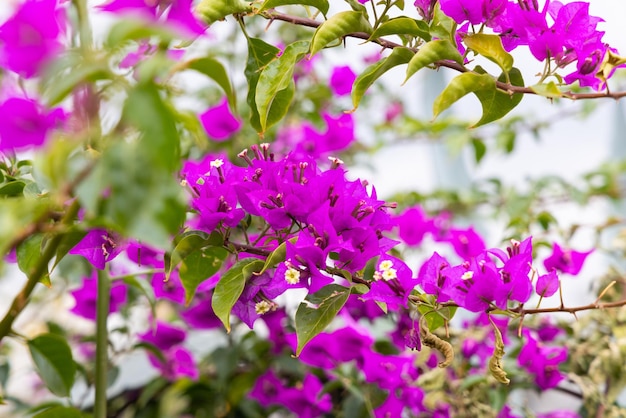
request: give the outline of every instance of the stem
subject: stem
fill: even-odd
[[[319,27],[322,23],[312,19],[288,15],[277,12],[264,12],[259,14],[265,18],[271,20],[278,20],[287,22],[291,24],[308,27],[315,28]],[[610,98],[617,100],[626,97],[626,91],[622,91],[613,93],[609,92],[578,93],[568,92],[561,92],[561,98],[566,98],[572,100]],[[502,82],[496,80],[496,87],[509,93],[515,93],[537,95],[530,87],[522,87]],[[434,63],[434,67],[446,67],[462,73],[468,72],[469,70],[456,62],[443,60]],[[403,47],[403,45],[381,38],[370,41],[390,50],[397,47]],[[360,39],[369,40],[370,34],[362,32],[349,33],[345,36]],[[417,50],[413,49],[414,53]]]
[[[107,321],[109,313],[110,291],[110,286],[109,277],[106,270],[98,271],[97,280],[97,289],[96,334],[95,394],[95,401],[94,412],[96,418],[107,418],[107,383],[108,361],[108,338]]]
[[[89,23],[89,18],[86,0],[72,0],[77,13],[79,29],[80,45],[83,50],[86,51],[91,49],[93,44],[93,40],[90,22]]]
[[[63,237],[61,233],[52,237],[46,246],[37,264],[27,279],[26,283],[20,292],[14,299],[8,311],[4,317],[0,322],[0,341],[10,333],[13,324],[17,317],[28,304],[30,296],[37,284],[47,272],[49,263],[55,255],[58,247]],[[63,220],[64,225],[70,223],[77,215],[79,208],[78,202],[74,201],[68,210]]]

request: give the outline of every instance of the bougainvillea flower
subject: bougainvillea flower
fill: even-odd
[[[201,122],[208,136],[212,139],[218,141],[222,141],[226,140],[240,130],[242,123],[231,112],[227,99],[225,97],[220,104],[207,110],[199,116]]]
[[[301,385],[294,387],[285,389],[280,398],[284,406],[296,414],[296,416],[304,418],[313,418],[321,416],[331,411],[332,405],[330,394],[327,393],[321,394],[323,386],[319,379],[311,373],[307,373],[304,378]]]
[[[549,297],[556,293],[559,287],[559,281],[556,270],[552,270],[551,272],[540,276],[537,281],[536,286],[536,293],[543,297]]]
[[[166,299],[178,304],[183,304],[185,301],[185,291],[179,278],[177,272],[172,272],[169,279],[165,280],[165,273],[156,273],[152,276],[151,283],[154,293],[155,299]]]
[[[330,79],[330,87],[334,94],[338,96],[342,96],[347,95],[351,93],[353,84],[356,78],[356,75],[352,69],[348,66],[339,66],[333,68]]]
[[[402,261],[394,257],[387,255],[383,255],[379,260],[374,276],[374,280],[371,285],[370,291],[361,297],[365,300],[373,300],[386,303],[390,310],[396,310],[400,306],[407,307],[408,301],[408,297],[411,292],[418,283],[417,279],[413,278],[411,269]]]
[[[479,234],[475,231],[473,227],[470,227],[466,229],[450,229],[447,241],[451,244],[458,255],[465,260],[468,260],[480,254],[486,248],[483,240]]]
[[[555,269],[561,272],[573,275],[577,275],[581,270],[585,260],[593,251],[593,249],[587,252],[579,252],[568,249],[563,249],[556,243],[554,243],[552,254],[544,260],[544,265],[547,271],[551,271]]]
[[[3,67],[7,68],[25,77],[29,78],[39,73],[45,63],[56,56],[63,48],[60,39],[65,23],[64,9],[57,9],[57,0],[27,0],[21,6],[0,28],[0,61]]]
[[[119,237],[104,230],[100,229],[94,229],[87,233],[81,241],[68,252],[71,254],[80,255],[86,258],[92,265],[98,269],[103,270],[107,262],[113,259],[124,250],[125,244],[121,241]]]
[[[200,299],[198,297],[194,298],[195,303],[192,307],[180,312],[181,317],[189,327],[196,329],[214,329],[222,326],[221,320],[215,315],[211,305],[211,294],[210,294]]]
[[[75,306],[69,311],[87,319],[96,320],[97,288],[97,280],[93,277],[83,279],[82,287],[70,292],[75,301]],[[111,286],[109,308],[109,313],[117,312],[126,301],[126,296],[127,290],[125,285],[120,282],[116,282]]]
[[[450,266],[449,262],[435,251],[430,259],[423,264],[418,274],[418,282],[421,288],[428,294],[437,296],[437,302],[442,303],[447,302],[451,300],[454,293],[454,289],[456,285],[455,276],[448,274]]]
[[[256,400],[262,407],[267,407],[273,404],[279,404],[279,401],[281,394],[286,388],[280,380],[274,373],[272,369],[268,369],[265,373],[257,378],[253,388],[248,395],[251,398]]]
[[[0,119],[0,151],[12,149],[22,149],[30,147],[38,147],[44,144],[50,131],[61,124],[65,119],[65,114],[63,110],[59,108],[47,110],[40,104],[33,100],[22,98],[12,97],[0,104],[0,114],[6,115]]]
[[[125,12],[132,13],[155,22],[160,18],[164,18],[165,23],[185,36],[195,36],[204,34],[206,28],[193,14],[191,10],[192,0],[158,0],[148,2],[144,0],[114,0],[99,7],[102,10],[115,13]]]
[[[161,321],[157,321],[155,329],[150,329],[138,336],[141,341],[149,343],[162,350],[166,350],[174,346],[182,343],[186,337],[186,332],[182,329]]]
[[[518,364],[530,373],[535,375],[535,383],[543,390],[549,389],[555,387],[565,377],[558,369],[559,364],[567,360],[567,347],[549,347],[538,341],[529,330],[524,330],[523,333],[526,341],[523,345],[518,357]]]
[[[433,232],[433,227],[432,222],[427,219],[421,207],[417,206],[406,209],[401,215],[394,217],[399,229],[399,237],[404,243],[410,246],[415,246],[420,244],[426,233]]]

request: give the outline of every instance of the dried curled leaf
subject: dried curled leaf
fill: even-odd
[[[427,326],[426,327],[425,321],[421,321],[420,326],[420,333],[422,344],[438,351],[446,358],[441,362],[437,365],[441,368],[444,368],[450,365],[454,358],[454,351],[452,345],[448,342],[431,333]]]
[[[503,370],[501,361],[505,353],[503,339],[501,333],[499,329],[493,322],[490,317],[490,320],[493,326],[495,337],[495,346],[493,354],[489,361],[489,370],[492,376],[499,382],[505,384],[509,384],[511,380],[507,378],[507,373]]]

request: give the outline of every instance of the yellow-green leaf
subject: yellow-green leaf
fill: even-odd
[[[467,47],[471,49],[478,54],[483,56],[498,65],[503,71],[508,73],[513,67],[514,60],[511,54],[505,51],[502,44],[501,38],[497,35],[479,33],[465,36],[463,40]]]
[[[408,63],[414,55],[412,51],[407,48],[402,47],[398,47],[393,49],[392,53],[388,56],[373,64],[366,68],[365,71],[358,76],[354,83],[352,91],[352,98],[354,110],[357,108],[363,96],[369,87],[381,76],[390,69],[396,66]]]
[[[211,57],[205,57],[201,58],[195,59],[186,62],[182,69],[190,69],[201,73],[213,79],[224,91],[228,99],[230,107],[234,110],[236,109],[236,95],[233,90],[230,80],[224,67],[219,61]]]
[[[442,112],[450,107],[454,103],[469,93],[475,93],[478,91],[488,92],[496,89],[494,78],[487,74],[479,74],[471,72],[467,72],[455,77],[444,90],[436,99],[433,105],[434,119]]]
[[[329,6],[328,0],[267,0],[260,6],[259,13],[269,9],[285,5],[302,5],[311,6],[317,8],[325,17],[328,12]]]
[[[223,20],[226,16],[238,13],[252,12],[252,7],[250,3],[242,0],[202,0],[197,6],[195,10],[207,24],[211,24],[219,20]]]
[[[537,84],[529,87],[537,94],[544,97],[551,98],[562,98],[562,93],[554,82],[551,81],[545,84]]]
[[[453,60],[462,66],[463,59],[456,47],[449,41],[438,39],[438,40],[431,41],[421,46],[415,55],[411,59],[408,64],[405,82],[414,74],[424,67],[431,65],[438,61],[445,60]]]
[[[391,19],[383,23],[374,31],[370,37],[370,40],[390,35],[408,35],[418,37],[427,41],[431,41],[431,37],[428,25],[422,20],[418,20],[406,17],[400,17]]]
[[[481,118],[472,128],[480,126],[497,120],[503,117],[519,104],[523,98],[523,93],[510,94],[498,89],[477,90],[475,93],[481,103],[483,113]],[[509,79],[511,83],[516,86],[523,86],[524,82],[521,73],[517,68],[513,68],[509,73]],[[504,73],[497,79],[502,82],[506,82],[506,77]]]
[[[309,41],[297,41],[287,46],[281,55],[270,62],[263,68],[258,80],[255,93],[255,101],[257,108],[262,133],[269,127],[270,114],[275,100],[280,92],[289,89],[293,82],[293,74],[295,66],[305,55],[309,48]],[[290,101],[285,101],[283,106],[284,110],[279,117],[283,117],[290,104]]]
[[[336,14],[324,22],[316,29],[311,42],[311,48],[310,52],[311,56],[315,54],[325,47],[330,43],[351,33],[362,32],[371,33],[371,26],[362,12],[352,11],[345,11]]]

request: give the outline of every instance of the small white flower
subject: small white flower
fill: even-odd
[[[389,269],[383,271],[382,274],[382,279],[386,281],[387,281],[398,278],[397,277],[397,270],[393,268],[387,268]]]
[[[290,267],[285,273],[285,280],[288,284],[293,285],[298,284],[300,280],[300,271]]]
[[[391,269],[393,266],[393,262],[390,260],[383,260],[379,265],[379,270],[381,271],[385,271]]]
[[[210,166],[213,168],[219,168],[223,166],[224,164],[224,163],[223,159],[216,159],[210,162]]]
[[[474,274],[473,271],[466,271],[461,277],[461,279],[466,280],[472,279]]]
[[[373,275],[373,279],[376,281],[382,280],[382,276],[380,272],[378,271],[376,271]]]
[[[265,313],[269,312],[271,308],[271,304],[267,301],[263,300],[258,302],[255,305],[255,312],[260,315],[262,315]]]

